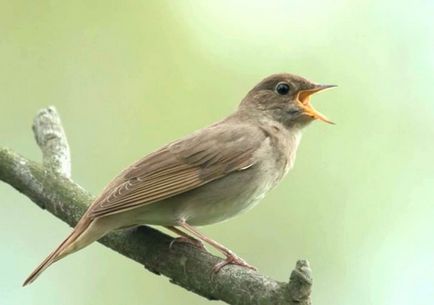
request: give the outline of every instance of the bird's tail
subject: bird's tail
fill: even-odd
[[[95,226],[95,221],[88,218],[83,217],[71,233],[49,256],[30,274],[28,278],[24,281],[23,286],[30,284],[46,269],[55,262],[74,252],[79,250],[102,237],[106,232],[97,226]]]

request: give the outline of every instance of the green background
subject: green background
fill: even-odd
[[[204,232],[231,248],[267,275],[286,282],[297,258],[307,258],[311,262],[314,277],[313,304],[364,305],[409,304],[432,305],[434,301],[434,140],[433,68],[434,64],[434,5],[432,0],[395,1],[301,1],[10,1],[0,0],[0,145],[10,147],[30,158],[40,160],[40,153],[32,137],[30,126],[37,109],[54,104],[61,114],[72,150],[73,179],[96,195],[111,178],[130,163],[168,142],[219,119],[232,112],[246,92],[262,78],[272,73],[285,71],[299,74],[317,82],[339,84],[338,88],[313,97],[314,105],[338,124],[333,126],[315,122],[305,130],[295,167],[285,180],[252,211],[231,221],[203,228]],[[26,288],[20,287],[24,277],[71,231],[64,223],[43,211],[7,185],[0,183],[0,303],[5,305],[42,304],[149,304],[205,304],[209,302],[147,271],[140,265],[96,244],[53,266],[34,284]]]

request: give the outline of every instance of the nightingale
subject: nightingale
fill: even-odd
[[[164,226],[178,235],[177,241],[184,241],[202,247],[204,242],[213,247],[224,255],[225,259],[214,266],[213,271],[217,272],[228,263],[255,269],[226,247],[199,232],[195,227],[221,222],[253,207],[284,177],[293,166],[303,127],[315,120],[333,123],[310,105],[310,97],[315,93],[334,86],[317,84],[293,74],[283,73],[272,75],[264,79],[248,92],[235,112],[222,120],[166,145],[132,164],[111,181],[89,207],[70,234],[30,275],[24,282],[24,286],[33,282],[47,267],[66,256],[83,248],[102,237],[109,232],[117,229],[147,224]]]

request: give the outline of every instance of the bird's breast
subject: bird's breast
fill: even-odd
[[[273,171],[274,175],[269,174],[275,179],[274,183],[277,184],[289,171],[294,165],[297,151],[301,138],[301,129],[291,129],[279,128],[269,133],[268,141],[265,144],[263,149],[265,154],[269,155],[269,158],[265,158],[263,166],[266,168],[266,171]]]

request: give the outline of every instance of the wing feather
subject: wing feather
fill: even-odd
[[[200,131],[185,139],[170,144],[140,160],[125,170],[107,186],[103,192],[90,207],[88,212],[90,217],[100,217],[132,209],[177,195],[188,191],[220,178],[232,172],[246,169],[255,164],[255,152],[259,147],[265,135],[257,130],[244,126],[235,126],[231,129],[216,125]]]

